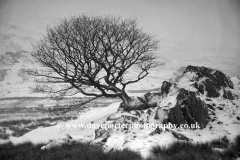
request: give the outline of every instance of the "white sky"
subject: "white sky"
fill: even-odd
[[[222,70],[231,75],[240,75],[240,8],[240,0],[0,0],[0,54],[10,51],[25,49],[29,50],[31,42],[35,42],[44,31],[47,24],[52,24],[57,22],[61,18],[84,13],[95,15],[119,15],[125,18],[137,18],[140,26],[146,31],[153,33],[161,40],[159,54],[169,65],[178,66],[191,64],[211,66]]]

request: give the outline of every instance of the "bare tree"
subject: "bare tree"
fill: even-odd
[[[135,19],[123,19],[110,16],[100,17],[82,15],[80,16],[62,20],[56,27],[47,27],[47,33],[33,48],[32,55],[36,61],[40,63],[43,69],[32,69],[29,73],[37,77],[37,81],[40,85],[35,86],[35,91],[42,92],[48,92],[61,97],[68,95],[73,95],[79,93],[91,97],[90,99],[80,104],[84,104],[89,102],[99,97],[120,97],[126,107],[132,99],[127,94],[125,90],[127,85],[138,82],[149,74],[150,69],[162,64],[156,61],[156,57],[154,55],[158,48],[158,42],[152,34],[144,33],[141,29],[137,27],[137,23]],[[137,65],[139,70],[138,75],[130,80],[126,80],[127,71]],[[81,105],[78,104],[67,107],[64,111],[73,110]],[[93,91],[92,88],[98,89],[98,92]],[[57,86],[53,84],[58,84]]]

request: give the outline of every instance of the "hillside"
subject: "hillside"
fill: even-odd
[[[36,129],[18,138],[12,138],[11,141],[18,143],[29,140],[35,143],[45,142],[46,143],[52,140],[56,140],[43,147],[46,149],[68,142],[60,137],[68,134],[74,139],[70,141],[79,141],[84,142],[88,141],[102,148],[106,151],[117,149],[129,148],[135,151],[139,151],[144,157],[149,156],[150,148],[155,145],[166,145],[176,141],[205,142],[216,138],[220,138],[225,136],[231,140],[240,133],[239,129],[240,125],[240,114],[239,109],[240,103],[239,99],[240,95],[240,77],[230,78],[219,70],[204,67],[188,66],[181,75],[171,78],[170,82],[165,81],[159,91],[151,92],[145,94],[140,97],[135,97],[137,103],[145,107],[130,111],[125,111],[119,107],[120,103],[114,103],[106,107],[86,109],[83,113],[80,114],[78,119],[50,127]],[[106,128],[112,124],[118,124],[124,126],[123,128]],[[184,128],[180,128],[181,124],[185,124]],[[171,123],[173,127],[169,127]],[[194,126],[191,124],[199,124]],[[128,126],[136,126],[132,128]]]

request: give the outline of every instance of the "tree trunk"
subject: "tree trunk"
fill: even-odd
[[[129,103],[131,100],[131,98],[127,95],[125,91],[123,91],[121,96],[120,97],[123,101],[125,105],[129,104]]]
[[[123,89],[121,92],[122,93],[119,97],[121,98],[123,102],[121,103],[120,108],[123,108],[124,111],[139,110],[143,110],[149,108],[147,104],[145,104],[140,101],[138,100],[140,99],[131,99]]]
[[[123,102],[121,104],[121,108],[124,108],[125,109],[129,107],[129,102],[130,104],[131,99],[127,94],[123,88],[122,90],[116,87],[114,87],[115,94],[116,93],[121,93],[121,96],[120,94],[119,99],[120,97]]]
[[[131,99],[124,90],[122,91],[120,92],[122,92],[121,96],[119,96],[122,100],[123,101],[122,106],[123,108],[127,108],[128,107],[131,100]]]

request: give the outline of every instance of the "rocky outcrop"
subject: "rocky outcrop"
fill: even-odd
[[[199,124],[201,128],[204,128],[207,124],[209,120],[208,112],[208,108],[204,102],[199,98],[196,97],[197,94],[195,92],[184,90],[186,89],[180,89],[180,90],[177,97],[177,105],[173,108],[171,108],[168,114],[168,121],[179,126],[182,124],[187,124],[190,126],[197,123]]]
[[[201,78],[206,78],[210,80],[216,87],[229,87],[233,89],[234,85],[228,76],[221,72],[221,71],[209,68],[202,66],[203,67],[193,66],[189,65],[184,73],[189,72],[194,72],[199,76],[194,80],[198,81]]]
[[[123,140],[123,145],[129,141],[132,141],[137,133],[143,133],[147,136],[157,136],[160,134],[170,133],[175,138],[179,140],[191,141],[192,140],[183,134],[178,132],[174,127],[178,127],[184,125],[185,129],[202,129],[206,127],[211,119],[209,117],[216,118],[215,110],[220,109],[212,100],[216,97],[232,100],[236,97],[232,91],[235,83],[233,84],[230,78],[220,71],[204,67],[188,66],[179,79],[172,83],[165,81],[163,83],[160,90],[156,92],[150,92],[141,97],[136,97],[132,99],[131,106],[136,106],[128,110],[118,110],[118,112],[108,116],[104,124],[118,124],[123,125],[126,127],[114,128],[100,128],[95,131],[95,141],[99,146],[110,145],[114,139],[110,139],[114,132],[119,132],[127,136]],[[142,127],[133,129],[128,126],[141,125],[149,125],[147,124],[168,125],[172,125],[174,129],[157,126],[156,128],[148,129]]]
[[[233,89],[234,85],[230,78],[228,76],[221,72],[221,71],[205,67],[189,66],[188,66],[183,74],[183,75],[189,72],[193,72],[198,76],[196,76],[190,80],[194,81],[193,86],[202,94],[206,93],[207,96],[213,98],[218,97],[221,95],[220,92],[221,88],[225,94],[225,88],[229,87],[229,88]],[[222,97],[229,99],[233,99],[233,96],[227,96],[231,94],[229,90],[226,96],[226,94]]]
[[[160,90],[157,92],[150,92],[145,94],[144,97],[138,97],[138,99],[141,104],[141,109],[144,110],[150,108],[159,107],[162,109],[157,109],[156,112],[160,110],[166,110],[161,112],[160,116],[155,116],[162,120],[161,122],[165,121],[163,112],[167,111],[167,121],[178,125],[183,124],[187,124],[189,125],[198,123],[202,129],[206,126],[209,120],[208,111],[208,107],[203,100],[198,97],[205,94],[208,98],[213,98],[221,96],[227,99],[232,100],[236,97],[231,91],[234,85],[229,77],[223,73],[221,71],[205,67],[192,66],[188,66],[179,80],[179,81],[173,84],[164,80]],[[178,94],[175,96],[178,103],[174,104],[170,103],[172,102],[167,103],[173,94]],[[188,90],[188,86],[196,89],[196,91]],[[178,91],[173,93],[172,93],[174,89]],[[187,84],[178,84],[184,82]],[[182,78],[185,81],[181,81]],[[181,88],[183,86],[186,88]]]
[[[128,107],[124,106],[123,102],[119,107],[126,111],[137,110],[143,110],[154,107],[157,107],[157,102],[159,102],[159,100],[164,99],[168,94],[172,85],[170,82],[164,81],[159,92],[152,93],[150,92],[146,93],[143,97],[131,98],[133,99],[129,102]]]

